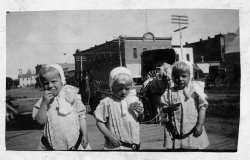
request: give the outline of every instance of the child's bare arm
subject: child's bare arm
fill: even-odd
[[[45,124],[47,121],[47,105],[46,104],[42,102],[42,103],[38,112],[35,118],[37,122],[41,124]]]
[[[87,119],[83,118],[81,119],[80,120],[80,128],[83,135],[81,145],[82,143],[83,148],[86,148],[88,144],[88,136],[87,125],[86,120]]]
[[[206,111],[206,107],[201,107],[198,113],[198,119],[197,123],[195,127],[194,136],[197,137],[201,135],[202,133],[205,119]]]
[[[118,147],[122,145],[119,139],[114,135],[110,132],[104,123],[98,120],[97,119],[96,125],[97,123],[97,126],[99,129],[104,135],[104,136],[108,138],[112,144],[116,147]]]
[[[52,101],[53,101],[54,97],[50,91],[45,91],[45,94],[44,94],[42,102],[39,110],[38,111],[37,115],[35,117],[36,121],[41,124],[45,124],[47,121],[47,111],[48,107]]]

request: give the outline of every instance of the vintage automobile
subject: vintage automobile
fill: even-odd
[[[142,100],[144,107],[144,119],[143,123],[158,123],[160,120],[160,109],[156,102],[157,100],[157,96],[161,96],[164,92],[166,88],[157,89],[156,91],[153,90],[151,86],[154,82],[154,80],[159,72],[160,72],[160,67],[166,64],[172,65],[176,60],[176,54],[174,50],[175,49],[170,48],[168,49],[164,49],[150,50],[142,52],[141,57],[142,74],[143,85],[139,93],[139,95]],[[169,82],[166,86],[170,87],[170,83]]]

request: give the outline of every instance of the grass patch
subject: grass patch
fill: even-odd
[[[16,99],[23,98],[38,98],[42,96],[44,92],[45,91],[40,90],[42,89],[31,87],[26,87],[24,88],[20,88],[8,90],[6,92],[6,96],[9,96]]]

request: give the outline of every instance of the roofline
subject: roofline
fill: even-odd
[[[78,53],[73,54],[73,56],[80,54],[83,54],[84,53],[92,50],[103,46],[109,44],[111,44],[115,42],[119,42],[118,39],[119,41],[118,37],[117,39],[114,39],[110,41],[105,41],[107,42],[97,45],[96,45],[93,47],[91,47],[88,49],[81,51]],[[120,36],[121,40],[120,38],[121,42],[123,42],[127,40],[148,40],[150,39],[146,39],[142,37],[126,37]],[[155,37],[154,40],[172,40],[172,37]]]
[[[126,40],[150,40],[152,39],[148,39],[143,37],[122,37]],[[172,40],[172,37],[154,37],[154,40]]]
[[[94,50],[92,49],[96,48],[109,44],[111,44],[117,40],[119,39],[114,39],[110,41],[107,41],[104,43],[97,45],[96,45],[93,47],[91,47],[85,50],[81,51],[78,52],[80,53],[76,53],[72,55],[74,56],[80,54],[82,54],[89,51]]]
[[[171,45],[172,48],[180,48],[180,45]],[[193,47],[184,45],[181,47],[186,48],[191,48]]]

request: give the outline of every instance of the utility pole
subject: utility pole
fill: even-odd
[[[120,45],[121,41],[120,43],[121,36],[118,37],[119,43],[119,52],[120,62],[120,66],[122,66],[122,61],[121,48],[120,46],[121,44]]]
[[[120,66],[122,66],[122,59],[121,46],[121,42],[124,42],[126,38],[126,34],[125,36],[119,35],[121,36],[115,37],[116,36],[112,37],[116,40],[113,42],[117,42],[118,39],[118,50],[119,58]]]
[[[182,50],[182,30],[186,29],[187,28],[189,27],[185,26],[183,27],[180,25],[185,24],[183,25],[187,24],[185,25],[189,24],[188,21],[188,16],[182,15],[171,15],[172,24],[178,24],[179,28],[175,30],[174,31],[174,32],[178,32],[179,30],[180,36],[180,44],[181,56],[181,60],[185,59],[184,58]]]

